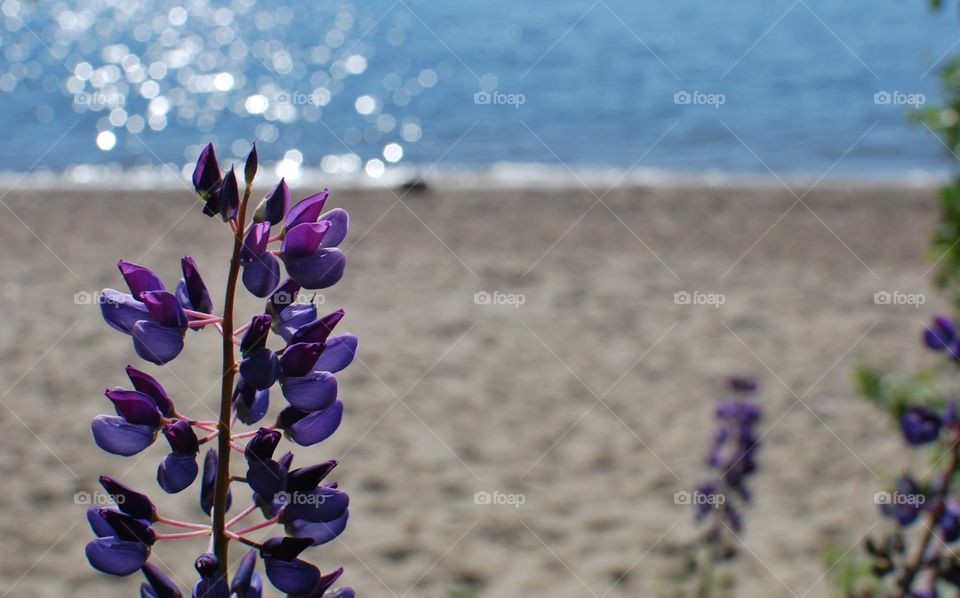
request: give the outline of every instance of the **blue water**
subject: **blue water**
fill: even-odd
[[[773,0],[766,2],[606,0],[427,2],[423,1],[309,2],[94,0],[62,2],[2,0],[0,87],[0,171],[63,170],[78,164],[111,164],[123,169],[168,164],[181,169],[207,140],[216,142],[222,162],[242,156],[248,140],[257,138],[265,160],[282,160],[279,171],[295,176],[300,169],[377,174],[392,166],[482,169],[498,162],[541,163],[578,168],[603,167],[700,171],[712,168],[735,173],[886,174],[943,170],[950,165],[946,151],[927,130],[906,123],[904,102],[919,98],[934,104],[938,88],[938,59],[960,39],[960,25],[953,11],[930,14],[922,0]],[[892,94],[890,104],[874,102],[877,92]],[[690,104],[677,103],[675,93],[698,98]]]

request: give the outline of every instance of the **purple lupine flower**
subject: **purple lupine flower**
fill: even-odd
[[[322,289],[333,285],[342,277],[345,264],[345,256],[337,247],[346,236],[349,226],[349,217],[343,209],[336,209],[321,215],[322,208],[328,196],[327,190],[302,200],[286,214],[284,229],[285,234],[280,255],[286,266],[288,274],[303,287],[309,289]]]
[[[349,496],[334,482],[323,482],[338,463],[334,460],[292,469],[293,453],[273,459],[284,432],[294,443],[311,446],[329,437],[338,428],[344,411],[334,374],[348,366],[356,355],[357,337],[348,333],[332,334],[344,315],[342,309],[319,318],[315,304],[295,301],[301,288],[326,288],[338,281],[343,271],[344,255],[336,248],[348,232],[348,215],[338,208],[322,214],[329,191],[310,196],[291,208],[289,188],[283,179],[265,198],[248,224],[247,204],[259,163],[256,149],[253,145],[242,170],[246,189],[241,198],[235,167],[221,174],[212,144],[202,150],[192,179],[208,216],[220,215],[229,225],[234,245],[223,317],[213,314],[214,303],[194,259],[186,255],[181,261],[183,276],[171,293],[157,275],[147,267],[122,260],[117,264],[130,293],[106,289],[100,311],[110,326],[132,337],[139,357],[160,366],[182,352],[187,329],[214,329],[224,337],[220,417],[214,421],[195,420],[180,413],[160,383],[148,373],[127,365],[133,391],[119,386],[105,391],[117,414],[97,416],[91,425],[95,442],[106,451],[126,456],[142,452],[162,433],[171,448],[157,468],[157,483],[168,493],[183,492],[199,476],[200,509],[211,518],[212,524],[183,522],[161,516],[150,498],[104,475],[101,481],[117,508],[92,507],[86,515],[95,535],[85,550],[93,567],[118,576],[143,571],[142,598],[175,598],[182,595],[174,583],[147,559],[155,542],[207,537],[211,548],[194,562],[200,577],[192,589],[196,598],[260,598],[264,584],[256,566],[258,555],[264,560],[266,576],[279,590],[296,597],[353,598],[352,588],[331,589],[343,569],[323,576],[318,568],[299,558],[304,549],[328,542],[344,531],[349,517]],[[234,295],[242,266],[242,285],[256,297],[268,298],[262,314],[254,315],[248,324],[234,330]],[[233,433],[235,421],[253,425],[267,416],[271,387],[279,381],[288,406],[279,413],[274,424],[252,432]],[[253,503],[228,520],[233,493],[230,484],[242,479],[253,489]],[[244,451],[248,469],[244,478],[227,477],[231,450],[240,438],[250,438]],[[229,539],[255,547],[244,556],[231,584],[225,574]],[[259,543],[244,534],[277,525],[287,534]],[[199,468],[197,458],[202,444],[215,440],[219,449],[208,449]],[[239,521],[258,512],[266,520],[244,527]],[[269,346],[271,329],[286,343],[276,350]],[[189,530],[169,533],[154,530],[159,524]],[[286,266],[288,279],[281,285],[281,263]],[[277,234],[271,235],[272,225],[283,225]]]
[[[177,298],[184,309],[207,313],[211,313],[213,309],[213,302],[205,284],[202,279],[195,261],[189,256],[184,256],[181,261],[183,277],[178,283],[175,292]]]
[[[262,222],[253,225],[245,237],[240,255],[240,263],[243,268],[242,282],[247,290],[256,296],[263,298],[271,294],[280,282],[280,264],[276,257],[267,250],[270,233],[270,222]]]
[[[157,476],[158,483],[163,490],[171,494],[178,493],[190,486],[197,477],[199,469],[196,459],[199,449],[199,441],[190,423],[182,419],[164,426],[162,430],[169,443],[171,451],[162,461],[158,467]]]
[[[913,445],[920,445],[932,442],[938,439],[943,421],[939,414],[928,408],[921,406],[909,407],[901,416],[900,421],[903,433],[907,441]]]
[[[932,320],[931,324],[924,329],[923,335],[923,339],[927,347],[935,351],[945,351],[948,355],[954,359],[960,360],[960,337],[958,337],[956,323],[951,319],[945,316],[937,315]]]

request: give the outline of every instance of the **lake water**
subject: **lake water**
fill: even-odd
[[[928,130],[906,123],[905,112],[913,105],[937,102],[938,64],[947,52],[960,50],[960,23],[952,10],[932,15],[921,0],[774,0],[766,2],[602,0],[420,2],[416,1],[319,2],[92,0],[65,2],[3,0],[0,33],[0,122],[6,142],[0,146],[0,171],[69,173],[80,181],[111,173],[185,168],[206,141],[216,142],[223,163],[243,155],[250,139],[257,138],[264,158],[281,174],[380,175],[400,167],[433,172],[498,169],[516,173],[598,169],[667,171],[898,176],[916,171],[941,172],[950,166],[946,152]]]

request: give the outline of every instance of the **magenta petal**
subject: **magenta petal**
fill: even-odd
[[[320,246],[326,248],[338,246],[345,238],[347,234],[349,226],[349,216],[346,210],[340,208],[336,208],[319,217],[321,222],[329,222],[331,226],[327,231]]]
[[[342,278],[345,266],[345,255],[338,249],[333,248],[329,249],[321,249],[309,256],[305,257],[295,258],[284,256],[284,261],[289,275],[307,289],[320,289],[327,288],[335,284]]]
[[[201,152],[192,176],[192,181],[195,189],[199,194],[204,195],[209,194],[219,183],[221,179],[221,175],[214,148],[212,144],[208,144]]]
[[[299,224],[316,222],[321,213],[329,193],[329,189],[325,189],[319,193],[310,196],[301,200],[289,210],[285,218],[285,228],[288,230]]]
[[[126,576],[138,571],[147,561],[149,550],[147,546],[139,542],[123,540],[111,536],[93,540],[88,543],[85,550],[87,559],[94,568],[102,572],[119,576]]]
[[[269,222],[262,222],[252,225],[244,238],[239,258],[241,264],[246,265],[263,255],[267,250],[270,233],[270,226]]]
[[[99,415],[90,423],[95,442],[100,448],[112,454],[123,456],[130,456],[138,453],[152,444],[155,438],[155,431],[153,427],[128,423],[123,417]]]
[[[328,230],[331,226],[330,222],[302,223],[287,231],[281,247],[281,251],[285,259],[310,256],[320,248]]]
[[[329,338],[325,343],[323,352],[313,367],[314,371],[321,371],[333,373],[339,372],[351,364],[358,350],[358,339],[355,335],[348,333],[343,333]]]
[[[296,343],[288,346],[284,351],[280,359],[280,365],[281,377],[296,377],[303,376],[310,372],[323,350],[323,344],[319,343]]]
[[[153,322],[144,320],[136,323],[133,328],[132,333],[135,351],[142,358],[158,365],[163,365],[175,358],[182,351],[184,343],[184,331],[159,325]]]
[[[223,179],[218,191],[218,202],[222,217],[225,222],[237,216],[240,202],[240,198],[237,177],[232,166]]]
[[[265,205],[264,218],[272,225],[279,224],[284,218],[289,209],[290,197],[290,193],[289,188],[283,177],[276,186],[265,198]]]
[[[135,323],[150,317],[149,311],[143,303],[134,299],[132,295],[124,293],[111,289],[104,289],[101,294],[100,305],[102,317],[113,328],[129,335]]]
[[[300,410],[309,412],[322,410],[328,408],[337,399],[338,387],[336,378],[328,372],[319,372],[315,371],[301,377],[289,377],[281,380],[281,390],[284,396],[289,403]]]
[[[211,313],[213,309],[213,303],[208,290],[201,276],[196,263],[191,256],[186,256],[181,259],[181,265],[184,278],[182,279],[185,295],[190,305],[188,309],[207,313]]]
[[[141,265],[123,260],[119,260],[117,264],[126,283],[132,294],[136,298],[140,298],[141,293],[151,291],[164,291],[165,287],[159,277],[151,270]]]

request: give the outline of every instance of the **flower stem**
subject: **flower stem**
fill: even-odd
[[[263,528],[268,527],[274,524],[279,520],[279,516],[277,516],[272,518],[251,526],[243,529],[234,531],[235,534],[240,535],[246,534]]]
[[[208,529],[195,531],[170,534],[155,534],[156,540],[169,540],[189,538],[205,536],[209,535],[212,532]]]
[[[160,516],[157,517],[157,522],[173,526],[184,528],[202,530],[209,530],[211,526],[207,525],[185,522],[172,519]]]
[[[229,520],[226,524],[227,528],[231,527],[244,518],[248,515],[255,511],[257,508],[256,504],[252,504],[235,516]]]
[[[218,450],[219,456],[216,479],[213,510],[214,553],[218,560],[218,573],[226,577],[229,562],[228,557],[228,539],[226,527],[227,501],[230,482],[231,440],[231,406],[236,364],[233,339],[231,335],[224,334],[222,340],[222,378],[220,412],[218,424]],[[223,312],[222,329],[228,331],[234,331],[234,307],[236,291],[240,268],[239,257],[242,245],[242,236],[239,231],[243,231],[247,205],[252,193],[252,187],[248,182],[238,212],[238,220],[233,227],[233,249],[227,281]]]

